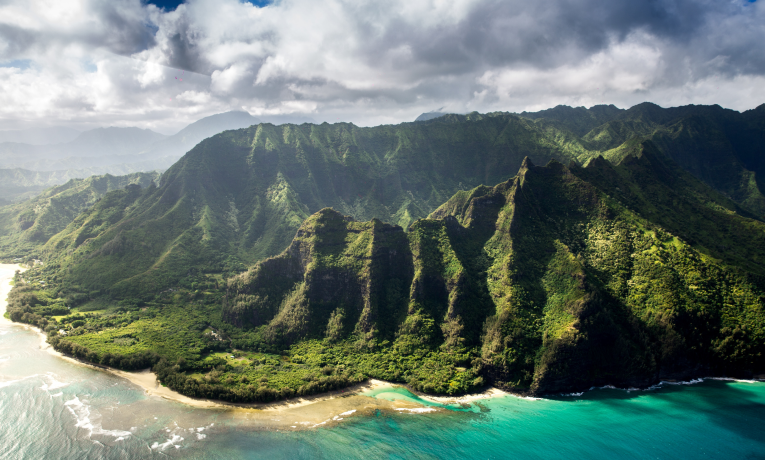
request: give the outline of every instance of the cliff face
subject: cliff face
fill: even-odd
[[[390,327],[406,313],[406,290],[411,283],[413,272],[412,258],[407,245],[407,238],[401,227],[382,223],[378,220],[360,222],[327,208],[316,213],[303,223],[289,247],[279,256],[265,260],[245,273],[230,280],[223,314],[225,319],[239,326],[267,326],[266,336],[273,342],[293,342],[300,338],[317,337],[342,338],[354,332],[365,336],[392,338],[394,330]]]
[[[664,169],[646,172],[647,166],[661,160],[648,144],[617,167],[595,160],[587,167],[568,167],[554,161],[542,168],[525,159],[516,177],[494,187],[480,187],[457,194],[425,219],[417,220],[405,234],[401,228],[376,221],[358,222],[326,208],[304,222],[288,249],[230,281],[223,313],[225,320],[242,327],[261,329],[267,342],[287,344],[307,338],[354,339],[360,343],[392,347],[405,355],[421,349],[474,354],[473,369],[498,386],[535,393],[582,390],[596,385],[646,386],[662,378],[683,378],[709,373],[749,374],[763,371],[759,357],[765,349],[763,290],[755,268],[746,272],[704,254],[705,245],[711,245],[714,234],[697,236],[693,246],[655,222],[674,226],[682,216],[667,217],[661,203],[651,197],[661,183],[683,181],[696,187],[697,196],[681,191],[675,201],[681,214],[702,205],[716,218],[756,242],[765,232],[764,224],[724,209],[725,199],[677,172],[670,162]],[[608,177],[621,177],[620,186],[632,192],[633,200],[611,196]]]

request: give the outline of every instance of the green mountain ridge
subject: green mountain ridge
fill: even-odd
[[[131,186],[146,187],[159,179],[159,173],[135,173],[125,176],[92,176],[86,179],[71,179],[62,185],[50,188],[33,199],[0,208],[0,249],[6,258],[28,258],[29,251],[47,242],[50,238],[64,230],[80,213],[94,205],[109,192]]]
[[[89,361],[125,368],[153,365],[163,383],[187,395],[239,401],[270,400],[337,388],[371,377],[403,382],[428,393],[460,394],[490,384],[515,391],[535,394],[584,390],[594,385],[647,386],[660,380],[715,375],[751,376],[761,374],[765,337],[765,227],[759,207],[763,109],[738,114],[718,107],[692,106],[670,109],[644,103],[625,111],[606,106],[589,109],[554,108],[543,116],[504,113],[453,115],[401,125],[361,128],[348,124],[259,125],[219,134],[200,143],[153,183],[111,191],[90,204],[63,229],[32,242],[21,229],[6,250],[42,258],[46,263],[19,280],[9,307],[13,320],[31,322],[47,329],[56,348]]]
[[[361,220],[376,218],[407,227],[415,220],[426,216],[455,193],[484,183],[496,183],[515,173],[525,155],[542,164],[553,158],[584,164],[601,155],[615,162],[630,154],[646,136],[666,155],[688,150],[683,136],[666,137],[657,121],[645,122],[650,116],[666,123],[681,118],[682,131],[697,111],[733,117],[736,113],[713,107],[663,109],[648,103],[623,112],[615,108],[591,109],[650,127],[602,144],[611,150],[590,150],[586,140],[594,131],[609,132],[611,121],[579,139],[573,132],[556,128],[548,118],[530,119],[502,113],[488,114],[448,115],[428,121],[362,129],[349,124],[258,126],[223,133],[200,143],[163,175],[162,185],[130,207],[131,212],[96,236],[91,230],[72,228],[47,244],[42,253],[59,255],[64,248],[75,255],[62,262],[71,270],[74,285],[87,286],[87,290],[112,291],[117,297],[150,295],[163,286],[171,286],[192,267],[197,271],[236,272],[257,261],[282,252],[306,216],[328,206]],[[757,184],[758,173],[728,159],[739,154],[728,149],[711,167],[716,170],[706,180],[746,211],[761,217],[765,202]],[[138,255],[134,251],[112,252],[104,259],[91,256],[118,237],[144,248]],[[698,169],[678,153],[678,164],[697,176]],[[697,134],[704,143],[711,135],[706,131]],[[110,212],[100,207],[89,212]],[[610,146],[627,139],[615,149]],[[738,115],[759,119],[748,113]],[[85,231],[89,237],[77,239]]]
[[[348,124],[324,125],[264,125],[223,133],[200,143],[162,176],[160,187],[147,189],[133,203],[115,202],[119,209],[106,209],[106,201],[90,210],[42,249],[51,256],[71,252],[60,265],[70,271],[75,282],[92,290],[109,290],[118,296],[142,295],[173,284],[188,267],[202,271],[243,271],[245,265],[278,253],[286,247],[305,218],[323,207],[332,207],[362,220],[374,217],[404,226],[426,215],[456,191],[485,182],[497,182],[512,174],[526,154],[549,160],[556,151],[553,147],[527,140],[536,134],[526,121],[513,117],[466,117],[457,130],[451,123],[408,123],[403,130],[397,127],[359,128]],[[99,217],[98,213],[121,213],[128,207],[131,211],[96,235],[90,227],[76,227]],[[141,251],[112,251],[103,257],[94,256],[103,246],[125,240],[121,248],[142,247]]]
[[[284,345],[312,338],[335,340],[352,336],[363,342],[388,340],[402,354],[427,346],[456,352],[477,346],[481,351],[480,371],[496,384],[514,390],[548,392],[586,389],[594,385],[647,386],[662,378],[688,378],[704,371],[753,372],[765,345],[762,327],[756,324],[765,318],[759,290],[742,271],[719,265],[674,236],[623,207],[592,184],[579,178],[605,166],[616,172],[639,172],[647,162],[656,162],[649,145],[639,157],[630,157],[615,168],[594,163],[574,171],[554,161],[541,168],[526,160],[516,178],[492,188],[482,187],[458,194],[426,219],[415,222],[409,231],[377,221],[356,222],[328,208],[313,215],[301,227],[289,248],[280,256],[263,261],[248,272],[230,280],[222,318],[238,326],[261,327],[263,340]],[[735,341],[742,326],[757,335],[756,347],[746,358],[728,355],[724,347],[711,345]],[[759,239],[765,237],[765,225],[732,213],[723,215],[731,222],[753,225]],[[728,298],[735,315],[714,305],[721,298]],[[737,300],[735,289],[747,289],[747,294]],[[703,295],[696,291],[698,282],[705,284]]]

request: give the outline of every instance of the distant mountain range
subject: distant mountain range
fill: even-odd
[[[82,133],[74,129],[63,127],[49,127],[47,128],[37,128],[18,130],[8,130],[0,131],[0,143],[4,143],[8,142],[15,143],[21,143],[33,145],[41,145],[65,143],[72,141]]]
[[[223,113],[204,118],[187,126],[175,135],[167,136],[148,130],[133,128],[100,128],[80,133],[73,139],[60,143],[49,143],[37,145],[33,143],[21,143],[17,140],[31,140],[36,135],[49,139],[66,137],[72,130],[59,129],[43,130],[30,130],[15,132],[7,132],[5,137],[17,141],[0,143],[0,175],[4,180],[0,186],[0,199],[10,202],[32,196],[44,188],[63,183],[72,178],[84,178],[94,175],[110,174],[117,175],[166,169],[201,140],[226,130],[243,128],[263,121],[242,111]],[[294,117],[266,117],[273,122],[303,121]],[[0,131],[0,139],[4,138]]]
[[[440,117],[448,114],[447,112],[443,112],[435,111],[433,112],[429,112],[423,113],[416,118],[414,122],[418,122],[425,121]]]

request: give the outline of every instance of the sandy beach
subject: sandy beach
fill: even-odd
[[[257,420],[262,418],[294,429],[315,427],[340,421],[349,416],[376,410],[407,411],[417,412],[423,410],[424,406],[414,401],[403,399],[386,400],[365,396],[362,393],[374,390],[402,388],[402,385],[371,379],[360,384],[336,391],[271,403],[244,403],[240,404],[192,398],[185,396],[162,385],[158,381],[155,374],[148,369],[134,372],[129,372],[98,365],[93,365],[62,354],[53,349],[46,341],[46,334],[36,327],[19,323],[12,324],[33,331],[41,337],[40,349],[74,364],[106,372],[126,380],[142,389],[147,396],[172,401],[197,408],[214,409],[230,412],[237,418]],[[492,388],[481,393],[454,397],[439,397],[416,393],[418,397],[432,403],[445,405],[469,403],[478,400],[507,394]],[[7,304],[7,296],[12,287],[10,283],[16,270],[25,271],[20,265],[0,264],[0,311],[5,312]],[[0,321],[11,322],[3,316]],[[427,411],[439,410],[428,407]]]

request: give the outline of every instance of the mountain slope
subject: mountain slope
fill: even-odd
[[[682,153],[694,151],[684,138],[709,140],[710,129],[693,136],[662,137],[680,122],[685,133],[693,120],[703,115],[739,118],[741,114],[712,107],[684,107],[666,110],[648,103],[623,111],[610,107],[589,109],[593,125],[606,117],[616,117],[581,139],[570,131],[558,129],[543,117],[532,120],[505,113],[456,115],[452,114],[428,121],[362,129],[349,124],[260,125],[219,134],[200,143],[163,175],[160,187],[143,196],[115,225],[98,227],[100,233],[72,227],[48,244],[47,254],[70,254],[60,262],[68,267],[72,285],[117,295],[144,296],[173,285],[191,272],[234,272],[285,249],[302,221],[312,213],[328,206],[362,221],[377,218],[407,228],[414,220],[425,216],[459,190],[504,180],[516,171],[525,155],[542,164],[553,158],[582,164],[602,154],[614,161],[633,157],[643,146],[641,139],[654,138],[651,149],[675,159],[696,158]],[[607,132],[614,123],[631,126],[631,137],[600,141],[605,148],[621,142],[615,150],[589,150],[587,136],[599,130]],[[702,206],[690,205],[685,209],[703,226],[704,206],[717,206],[744,216],[755,217],[757,206],[740,207],[722,195]],[[718,238],[704,240],[701,250],[720,259],[734,243],[736,233],[724,235],[707,224],[705,232]],[[669,198],[679,183],[665,183],[653,193]],[[551,113],[564,121],[581,111],[557,108]],[[677,222],[661,224],[696,244]],[[725,182],[715,183],[713,179],[722,176],[722,172],[700,178],[719,190]],[[721,150],[710,140],[708,152],[721,152],[724,159],[739,153]],[[101,250],[118,240],[126,242],[121,252]],[[742,256],[735,256],[735,264],[759,270]],[[681,181],[688,193],[701,193],[689,185],[690,175]],[[746,124],[756,147],[755,121]],[[672,204],[666,200],[660,215],[665,217]],[[90,213],[113,213],[108,209],[94,208]],[[683,166],[694,172],[690,160]],[[724,169],[731,164],[715,160]],[[734,176],[744,170],[728,170]]]
[[[349,124],[258,126],[223,133],[201,142],[162,176],[160,188],[147,190],[121,220],[97,235],[73,225],[46,246],[49,254],[70,254],[61,262],[71,269],[74,284],[124,293],[139,288],[145,293],[176,281],[190,270],[243,270],[241,263],[250,263],[282,252],[308,214],[330,206],[364,220],[375,217],[407,227],[416,218],[423,217],[459,189],[502,180],[516,170],[524,156],[531,155],[543,162],[561,154],[528,122],[512,116],[456,116],[457,123],[413,123],[395,127],[359,128]],[[102,248],[117,238],[124,238],[132,249],[103,256]],[[83,222],[108,209],[96,207],[76,222]],[[86,232],[88,244],[80,244]]]
[[[373,219],[363,223],[323,206],[359,181],[369,190],[394,178],[407,196],[444,186],[449,158],[456,158],[451,181],[499,172],[476,169],[473,163],[500,165],[522,147],[536,146],[535,123],[507,115],[470,116],[404,125],[415,129],[361,129],[348,125],[259,126],[221,134],[200,144],[163,176],[161,185],[112,191],[48,242],[46,265],[26,273],[11,297],[10,318],[45,327],[57,349],[94,362],[126,368],[153,366],[164,384],[188,395],[240,401],[269,400],[337,388],[371,377],[399,381],[425,392],[455,394],[474,390],[488,383],[516,391],[535,394],[580,391],[595,385],[648,386],[660,380],[716,375],[749,377],[763,373],[762,355],[765,350],[765,284],[762,253],[765,224],[665,157],[651,141],[639,142],[616,166],[599,157],[582,166],[551,161],[541,168],[525,157],[515,176],[493,187],[481,186],[458,192],[427,216],[403,227]],[[248,251],[279,248],[275,241],[291,229],[285,218],[298,222],[285,250],[224,282],[219,273]],[[280,231],[260,234],[249,248],[243,243],[253,228]],[[309,206],[322,206],[305,220],[298,218]],[[515,134],[503,145],[504,132]]]
[[[124,188],[131,185],[146,187],[158,179],[159,175],[155,173],[136,173],[125,176],[93,176],[86,179],[71,179],[63,185],[51,188],[32,199],[0,208],[0,256],[6,259],[17,258],[40,257],[39,248],[55,235],[62,231],[82,212],[94,204],[110,191]]]
[[[616,118],[625,111],[612,105],[596,105],[588,109],[583,107],[572,107],[560,105],[553,108],[544,110],[537,112],[523,112],[518,114],[520,117],[538,120],[542,119],[553,122],[559,128],[568,130],[580,137],[585,135],[593,129],[606,123]]]
[[[305,221],[289,248],[277,257],[262,262],[229,282],[222,317],[239,327],[256,328],[262,341],[283,346],[310,338],[351,339],[372,348],[388,342],[395,352],[405,357],[420,349],[449,351],[480,350],[481,361],[474,361],[474,370],[500,386],[522,391],[547,392],[582,390],[594,385],[647,386],[663,378],[688,378],[709,373],[750,374],[763,371],[759,357],[765,349],[763,279],[715,260],[626,207],[558,162],[539,168],[526,160],[516,178],[499,185],[459,193],[426,219],[415,222],[409,232],[377,221],[355,222],[330,209],[322,210]],[[731,225],[743,225],[750,244],[758,244],[765,233],[765,224],[719,210],[712,210]],[[620,172],[644,169],[638,160],[622,162]],[[426,389],[415,379],[408,383]]]

